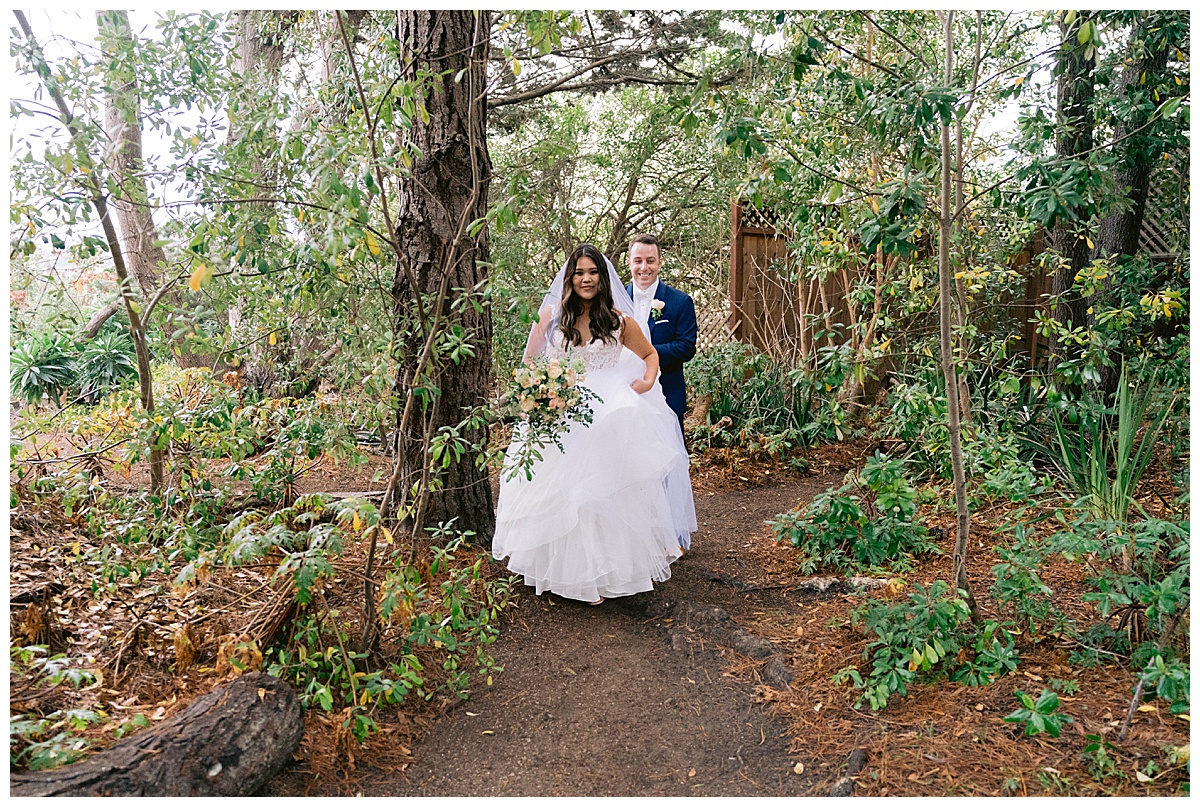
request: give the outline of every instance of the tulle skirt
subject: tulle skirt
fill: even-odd
[[[617,367],[588,372],[584,383],[603,400],[592,404],[593,420],[589,426],[574,424],[563,437],[563,452],[552,446],[542,450],[543,459],[534,466],[532,480],[522,473],[501,482],[492,552],[539,594],[548,590],[567,598],[587,601],[648,591],[670,577],[670,565],[690,544],[690,534],[697,529],[686,451],[675,413],[668,407],[658,384],[641,396],[628,386],[645,371],[643,362],[626,349]],[[522,439],[520,427],[514,435],[514,446]]]

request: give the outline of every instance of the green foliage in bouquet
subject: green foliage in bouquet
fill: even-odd
[[[591,402],[600,400],[596,394],[580,383],[585,379],[583,362],[563,362],[557,359],[535,359],[514,370],[512,384],[501,400],[501,408],[506,414],[519,420],[514,436],[515,452],[508,458],[504,472],[506,481],[523,472],[527,479],[532,479],[534,465],[543,459],[542,451],[552,444],[563,452],[562,435],[575,423],[590,425],[592,418]]]

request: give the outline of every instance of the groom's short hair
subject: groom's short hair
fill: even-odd
[[[656,246],[657,254],[661,257],[662,248],[656,237],[648,233],[641,233],[632,237],[628,249],[632,249],[633,245],[639,243]]]

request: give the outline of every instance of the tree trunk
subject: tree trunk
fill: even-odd
[[[956,325],[958,332],[958,346],[964,368],[958,379],[959,387],[959,400],[963,423],[969,424],[971,417],[967,365],[971,347],[967,334],[968,305],[965,284],[961,279],[954,278]],[[969,266],[969,257],[967,249],[967,240],[963,234],[963,219],[967,212],[961,210],[964,195],[963,184],[965,176],[964,165],[963,121],[959,119],[955,122],[954,145],[955,150],[954,169],[954,195],[953,208],[958,213],[953,220],[953,240],[959,244],[959,264],[962,271],[966,271]]]
[[[1097,240],[1097,254],[1101,257],[1136,254],[1149,190],[1152,168],[1159,155],[1153,144],[1158,141],[1155,132],[1148,130],[1140,134],[1130,134],[1146,125],[1152,112],[1135,107],[1127,118],[1118,117],[1113,125],[1112,139],[1120,142],[1122,158],[1114,173],[1115,184],[1127,197],[1130,203],[1127,209],[1113,211],[1102,221]],[[1168,60],[1168,44],[1165,38],[1146,30],[1154,21],[1153,13],[1148,13],[1130,35],[1130,43],[1141,42],[1145,46],[1122,71],[1113,95],[1118,99],[1124,99],[1137,91],[1142,76],[1154,77],[1165,72]]]
[[[1155,145],[1156,133],[1150,128],[1140,134],[1130,134],[1146,125],[1151,113],[1135,106],[1127,118],[1117,117],[1112,134],[1113,139],[1120,142],[1122,158],[1114,172],[1115,187],[1129,200],[1128,208],[1112,211],[1101,223],[1097,239],[1097,256],[1104,257],[1132,256],[1137,252],[1147,201],[1153,164],[1158,155]],[[1167,70],[1168,46],[1166,38],[1152,31],[1156,14],[1144,12],[1144,16],[1130,35],[1130,45],[1141,42],[1145,47],[1130,50],[1137,54],[1121,73],[1114,94],[1117,99],[1124,99],[1137,92],[1142,76],[1155,77]],[[1111,400],[1119,381],[1121,355],[1114,351],[1111,364],[1102,368],[1099,388],[1106,400]]]
[[[23,12],[13,10],[19,25],[30,44],[32,61],[59,113],[59,118],[70,134],[79,166],[87,169],[81,182],[88,194],[99,219],[111,254],[121,296],[129,322],[129,330],[134,347],[137,366],[141,405],[148,415],[155,409],[152,378],[145,326],[134,299],[132,283],[125,265],[124,256],[109,209],[99,168],[88,147],[96,144],[84,141],[84,135],[68,106],[29,24]],[[148,447],[151,491],[158,493],[163,487],[165,465],[163,451],[152,442]]]
[[[95,313],[89,321],[83,328],[77,337],[82,340],[90,340],[95,338],[103,326],[121,308],[121,304],[118,300],[109,303]]]
[[[303,736],[304,721],[299,702],[292,688],[280,679],[253,671],[213,690],[165,721],[80,762],[53,771],[13,774],[10,778],[10,796],[251,796],[289,763]]]
[[[143,170],[140,93],[136,69],[130,57],[134,47],[127,11],[96,11],[96,18],[104,57],[109,69],[106,91],[105,130],[110,142],[109,163],[110,176],[119,189],[110,199],[120,227],[122,250],[127,265],[147,301],[154,298],[164,281],[158,267],[166,265],[166,255],[159,242]],[[187,344],[186,337],[171,340],[172,350],[180,367],[208,366],[211,362],[207,358],[193,352]],[[162,300],[173,310],[185,310],[187,306],[177,291],[169,289]],[[169,334],[176,328],[168,321],[165,328]]]
[[[1061,12],[1059,28],[1063,41],[1058,53],[1056,154],[1061,158],[1070,158],[1088,151],[1093,147],[1094,118],[1091,106],[1094,96],[1094,61],[1087,52],[1089,47],[1078,43],[1079,26],[1085,22],[1096,23],[1091,12],[1079,11],[1069,26],[1066,21],[1066,12]],[[1054,315],[1059,324],[1068,328],[1085,327],[1087,320],[1084,301],[1073,288],[1076,274],[1090,263],[1091,253],[1085,237],[1076,231],[1077,224],[1072,217],[1060,217],[1050,235],[1051,245],[1063,260],[1054,274],[1052,285],[1052,299],[1056,301]],[[1073,357],[1076,352],[1052,338],[1050,346],[1051,368],[1060,361]]]
[[[403,343],[396,385],[397,400],[404,406],[425,339],[412,310],[416,301],[435,299],[445,280],[448,291],[439,310],[446,327],[461,328],[469,337],[474,353],[453,364],[444,356],[430,367],[431,379],[415,381],[419,386],[431,383],[441,392],[432,399],[433,429],[459,423],[469,409],[485,402],[488,395],[492,357],[492,326],[490,310],[465,301],[487,277],[488,232],[485,226],[473,237],[467,234],[468,225],[486,214],[491,165],[486,142],[486,66],[490,12],[454,11],[398,11],[398,38],[406,46],[406,77],[431,76],[423,100],[429,122],[417,118],[409,135],[414,155],[411,173],[399,176],[395,238],[401,254],[392,289],[396,332]],[[436,523],[456,518],[455,528],[475,532],[474,541],[489,546],[495,523],[492,497],[486,469],[476,468],[477,451],[469,450],[442,477],[443,489],[434,493],[429,501],[428,522]],[[427,465],[424,418],[413,417],[398,433],[397,480],[416,480]],[[489,437],[486,425],[461,434],[469,443],[483,445]]]
[[[276,203],[268,200],[277,194],[277,159],[280,143],[274,126],[247,126],[254,111],[273,104],[278,93],[284,58],[284,35],[300,16],[298,11],[257,11],[244,10],[236,12],[236,47],[234,51],[233,70],[239,81],[233,98],[226,143],[246,153],[244,175],[248,184],[234,192],[262,200],[238,205],[237,212],[253,223],[267,223],[276,212]],[[244,328],[250,298],[240,292],[227,312],[228,332],[233,344],[248,344],[248,361],[238,367],[245,377],[274,377],[269,345]],[[254,226],[243,226],[241,233],[245,248],[252,253],[265,249],[262,238]]]
[[[953,570],[956,587],[964,593],[974,619],[978,613],[970,587],[966,566],[966,560],[969,543],[970,516],[967,503],[965,470],[962,450],[959,393],[952,341],[952,286],[950,256],[952,245],[951,225],[954,211],[951,194],[951,182],[953,174],[950,127],[944,123],[941,127],[941,183],[939,221],[939,327],[941,360],[947,399],[949,444],[951,456],[957,515],[957,530],[953,560]],[[945,71],[944,76],[945,86],[951,86],[953,62],[953,12],[945,12],[944,18]]]

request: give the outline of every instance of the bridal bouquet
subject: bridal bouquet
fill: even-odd
[[[540,449],[552,444],[563,450],[562,435],[569,429],[572,422],[587,425],[592,421],[591,402],[600,400],[593,392],[580,384],[584,379],[582,361],[567,362],[557,359],[539,359],[530,360],[513,371],[513,383],[501,399],[502,409],[520,419],[521,424],[515,456],[510,456],[505,473],[510,479],[520,470],[531,480],[533,464],[542,459]]]

